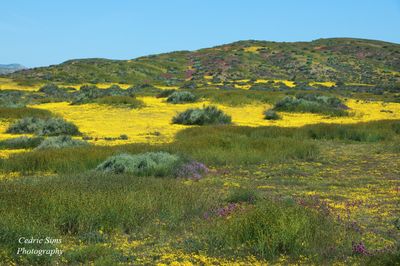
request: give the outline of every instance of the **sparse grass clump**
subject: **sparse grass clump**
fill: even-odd
[[[197,99],[196,95],[193,94],[193,93],[186,91],[175,91],[177,92],[173,92],[167,99],[167,102],[175,104],[182,103],[188,103],[195,102]]]
[[[43,137],[34,137],[32,138],[23,136],[23,137],[8,139],[0,141],[0,148],[3,149],[27,149],[34,148],[40,145],[41,143],[44,139]]]
[[[303,129],[302,134],[306,135],[307,138],[315,139],[336,140],[354,141],[363,142],[375,142],[392,139],[397,133],[392,129],[394,128],[389,125],[394,122],[387,121],[383,122],[367,123],[362,123],[354,125],[350,124],[346,125],[319,124],[310,126],[305,126]]]
[[[6,132],[8,133],[19,134],[27,133],[28,134],[35,134],[41,136],[71,135],[79,135],[80,133],[77,127],[73,123],[66,121],[61,118],[51,118],[45,119],[33,117],[25,117],[25,118],[18,120],[14,123],[10,125]]]
[[[298,112],[306,112],[323,114],[333,116],[345,116],[349,115],[347,108],[337,97],[334,97],[316,94],[299,94],[294,97],[288,96],[285,97],[281,100],[276,103],[273,110],[277,111]]]
[[[144,105],[143,101],[139,100],[134,97],[128,96],[108,96],[100,98],[95,101],[100,104],[104,104],[114,106],[124,107],[133,108],[139,108],[144,106]]]
[[[176,124],[191,125],[199,125],[220,124],[231,124],[231,117],[227,115],[220,110],[214,106],[208,106],[201,108],[189,109],[175,116],[172,121]]]
[[[236,189],[230,193],[226,200],[229,203],[255,203],[259,198],[259,196],[255,189],[251,189],[243,188],[239,188],[237,189]]]
[[[146,152],[148,153],[136,154],[122,154],[110,157],[100,164],[96,169],[98,171],[108,172],[120,174],[123,173],[129,173],[133,174],[137,176],[164,176],[173,175],[176,170],[178,165],[180,162],[180,158],[176,155],[171,154],[166,152]]]
[[[81,140],[73,139],[69,136],[61,136],[49,137],[44,140],[40,144],[36,149],[51,149],[49,148],[56,149],[70,147],[84,146],[89,145],[86,141]]]
[[[277,113],[277,112],[271,109],[267,110],[264,113],[264,118],[267,120],[276,120],[280,119],[280,117]]]

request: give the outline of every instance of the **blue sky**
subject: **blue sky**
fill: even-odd
[[[69,59],[78,58],[100,57],[115,59],[131,59],[139,56],[176,50],[192,50],[231,42],[239,40],[252,39],[280,41],[307,41],[319,38],[336,37],[352,37],[383,40],[400,43],[400,0],[333,0],[329,1],[315,0],[197,0],[145,0],[141,1],[117,0],[104,1],[100,0],[36,0],[15,0],[0,2],[0,63],[20,63],[29,67],[57,64]]]

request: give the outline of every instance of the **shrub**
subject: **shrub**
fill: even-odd
[[[73,147],[89,145],[86,141],[85,141],[73,139],[69,136],[57,136],[55,137],[50,137],[44,140],[36,149],[44,149],[55,148],[60,149],[58,148]]]
[[[34,148],[40,145],[40,144],[43,140],[43,138],[41,137],[37,137],[31,138],[23,136],[23,137],[8,139],[0,141],[0,148],[5,149],[25,149]]]
[[[47,95],[48,96],[59,98],[63,98],[64,99],[69,98],[70,94],[67,92],[71,89],[61,88],[54,84],[50,83],[43,86],[39,89],[39,92],[41,92]]]
[[[140,100],[137,99],[133,97],[127,96],[105,96],[107,97],[103,97],[96,100],[97,103],[102,104],[117,106],[120,106],[132,108],[139,108],[144,106],[144,103]]]
[[[27,100],[25,96],[25,93],[21,91],[17,91],[5,90],[4,91],[0,90],[0,107],[11,108],[20,108],[25,107],[28,101]]]
[[[300,112],[320,113],[323,114],[335,116],[344,116],[348,115],[347,108],[339,99],[335,97],[331,97],[317,94],[299,94],[294,97],[288,96],[279,101],[275,105],[274,110],[277,111]]]
[[[119,137],[120,140],[128,140],[129,139],[128,135],[124,134],[121,134]]]
[[[9,127],[6,132],[9,133],[19,134],[26,133],[36,134],[42,136],[68,135],[78,135],[79,131],[77,127],[72,123],[66,121],[61,118],[52,118],[44,119],[32,117],[27,117],[22,119],[18,120]]]
[[[280,119],[280,117],[277,113],[277,112],[271,109],[268,109],[270,110],[266,110],[264,113],[266,121],[267,120],[276,120]]]
[[[146,84],[140,84],[138,85],[129,87],[126,91],[132,95],[132,94],[137,95],[137,94],[146,95],[155,95],[159,94],[162,90],[153,86],[154,85]]]
[[[187,103],[194,102],[198,99],[197,98],[193,93],[185,91],[175,91],[177,92],[173,92],[167,99],[167,102],[176,104],[181,103]]]
[[[94,99],[104,96],[104,93],[99,89],[95,86],[91,85],[84,85],[82,86],[81,86],[79,91],[78,91],[73,94],[73,99],[71,103],[72,104],[82,104],[87,103],[93,100]]]
[[[166,152],[146,152],[148,153],[134,154],[122,154],[110,157],[104,161],[104,162],[97,166],[96,170],[99,171],[117,173],[131,173],[137,176],[164,176],[173,175],[180,161],[179,157]]]
[[[81,104],[95,102],[95,101],[106,104],[124,104],[126,101],[126,104],[134,106],[138,105],[139,101],[131,97],[134,93],[129,89],[125,90],[121,88],[117,85],[112,85],[106,89],[100,89],[95,86],[91,85],[82,85],[80,90],[73,93],[73,99],[71,104]]]
[[[163,98],[168,97],[175,92],[177,91],[174,89],[165,89],[167,90],[163,90],[155,97],[159,98]]]
[[[189,109],[177,115],[173,118],[172,122],[176,124],[193,125],[219,124],[231,124],[231,117],[225,114],[214,106],[208,106],[201,108]]]
[[[184,82],[181,86],[180,89],[192,89],[190,90],[196,89],[197,85],[197,83],[193,81],[188,81]]]

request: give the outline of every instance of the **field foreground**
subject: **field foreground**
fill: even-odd
[[[63,265],[84,264],[107,265],[394,265],[399,261],[400,219],[399,193],[400,183],[400,104],[380,98],[367,100],[362,96],[350,98],[338,96],[346,108],[346,115],[325,114],[327,109],[309,109],[277,111],[277,118],[267,120],[264,111],[273,109],[285,95],[281,92],[223,91],[197,90],[192,92],[197,98],[194,102],[173,104],[153,93],[137,93],[133,96],[92,99],[78,104],[54,98],[44,101],[36,90],[24,88],[24,93],[33,93],[32,100],[24,107],[1,107],[0,124],[0,262],[11,265]],[[232,123],[213,125],[185,125],[173,123],[173,117],[186,110],[211,105],[231,117]],[[80,131],[67,137],[50,135],[49,130],[63,130],[66,123],[73,123]],[[41,123],[65,123],[48,125],[45,131],[31,130],[32,125],[25,126],[19,119]],[[19,243],[20,237],[40,239],[48,238],[50,243]],[[53,250],[55,254],[17,254],[19,250]],[[150,166],[152,157],[162,157],[160,165]],[[308,96],[333,100],[324,89],[323,96]],[[303,97],[289,100],[304,103]],[[139,104],[137,108],[120,104]],[[170,161],[174,167],[161,165]]]

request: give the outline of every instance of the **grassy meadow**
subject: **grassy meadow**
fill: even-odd
[[[0,226],[0,264],[9,265],[398,265],[400,258],[400,209],[399,205],[400,171],[400,103],[396,102],[397,93],[381,95],[338,90],[333,82],[313,82],[313,90],[304,90],[287,80],[275,80],[285,88],[259,89],[267,80],[235,80],[226,88],[205,77],[204,87],[189,89],[170,86],[130,86],[111,84],[96,87],[64,84],[38,85],[23,85],[2,79],[0,94],[8,101],[0,101]],[[32,250],[60,250],[61,254],[18,254],[19,249]],[[20,237],[50,240],[40,243],[19,242]],[[275,119],[266,119],[265,113],[268,109],[277,113]],[[259,48],[252,48],[245,52],[256,53]]]

